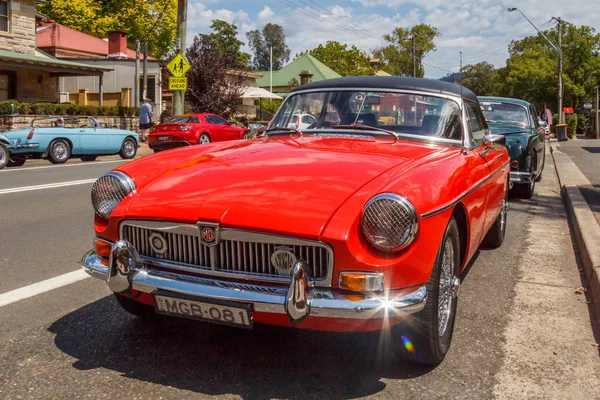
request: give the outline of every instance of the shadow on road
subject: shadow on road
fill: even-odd
[[[178,319],[167,319],[151,322],[131,317],[120,309],[113,297],[109,296],[70,313],[51,325],[49,331],[55,334],[55,344],[63,352],[77,359],[73,366],[82,370],[104,368],[116,371],[128,377],[209,395],[237,394],[245,398],[261,399],[278,398],[302,399],[309,398],[354,398],[376,394],[387,386],[380,378],[409,379],[431,372],[431,368],[405,363],[398,359],[383,361],[379,354],[380,333],[345,334],[287,329],[258,325],[251,331]]]

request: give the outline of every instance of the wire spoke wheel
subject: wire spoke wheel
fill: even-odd
[[[0,168],[2,168],[8,161],[8,156],[7,151],[4,146],[0,145]]]
[[[126,141],[126,142],[124,145],[124,152],[126,156],[131,157],[135,154],[135,147],[133,142],[131,141]]]
[[[452,238],[448,237],[444,244],[443,256],[441,265],[440,274],[438,298],[438,331],[440,338],[444,335],[446,331],[452,310],[452,306],[455,295],[456,278],[454,275],[455,265],[454,247],[452,242]]]
[[[66,160],[68,157],[68,150],[67,146],[64,142],[60,141],[61,142],[57,142],[53,145],[52,150],[54,156],[56,160],[61,161]]]

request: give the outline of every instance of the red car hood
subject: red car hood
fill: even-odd
[[[147,158],[143,164],[130,163],[120,168],[134,178],[139,174],[140,180],[153,178],[151,182],[142,185],[125,212],[128,219],[154,219],[191,222],[217,222],[224,226],[283,233],[318,238],[329,220],[344,201],[365,184],[394,167],[408,168],[417,160],[439,150],[425,145],[379,140],[375,141],[309,137],[299,139],[283,138],[239,142],[235,144],[218,146],[207,152],[196,146]],[[163,156],[165,168],[156,175]],[[153,173],[149,173],[144,164],[152,165]]]

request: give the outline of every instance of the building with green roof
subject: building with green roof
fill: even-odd
[[[272,73],[272,90],[270,90],[271,84],[270,71],[257,71],[264,76],[257,80],[257,85],[262,88],[269,90],[280,96],[285,97],[294,86],[312,82],[341,77],[340,75],[314,57],[308,54],[302,54],[284,67]]]

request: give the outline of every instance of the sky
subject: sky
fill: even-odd
[[[437,50],[428,54],[423,60],[426,78],[438,78],[459,70],[461,50],[464,65],[487,61],[498,67],[503,67],[508,56],[507,47],[511,40],[522,38],[536,33],[535,28],[518,12],[508,12],[507,7],[518,7],[541,31],[552,27],[551,17],[560,17],[576,25],[590,25],[600,32],[600,2],[595,0],[380,0],[188,0],[188,44],[195,34],[210,32],[211,20],[220,19],[238,25],[239,39],[246,43],[244,50],[250,53],[245,34],[248,30],[261,29],[267,23],[277,23],[283,27],[287,43],[291,50],[291,60],[297,53],[311,49],[329,40],[334,40],[356,46],[367,53],[385,44],[381,37],[399,26],[407,28],[419,23],[425,23],[437,27],[441,34],[435,41]]]

